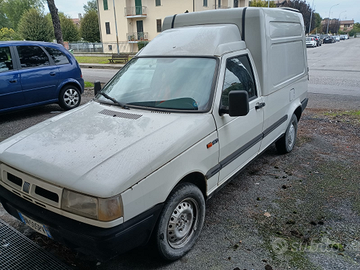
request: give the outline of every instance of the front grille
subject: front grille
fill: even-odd
[[[37,193],[38,195],[53,201],[57,203],[59,202],[59,198],[58,194],[55,193],[44,189],[38,186],[36,186],[35,191],[36,195]]]
[[[22,179],[8,172],[7,174],[7,178],[8,180],[16,185],[18,185],[20,188],[22,185],[22,181],[23,183]]]
[[[62,192],[62,188],[51,184],[34,177],[25,173],[19,171],[4,164],[1,164],[0,167],[1,171],[1,175],[5,176],[2,180],[6,185],[8,190],[10,190],[17,195],[31,202],[42,206],[47,208],[47,204],[60,209],[61,198]]]

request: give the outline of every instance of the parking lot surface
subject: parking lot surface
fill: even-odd
[[[203,231],[197,244],[184,258],[172,263],[163,262],[157,255],[151,245],[128,252],[105,262],[99,262],[90,257],[79,254],[33,232],[8,215],[0,207],[0,217],[28,236],[74,269],[281,269],[360,269],[360,204],[358,183],[360,172],[360,121],[358,115],[360,100],[360,39],[352,39],[307,49],[310,69],[309,94],[309,104],[299,124],[298,139],[296,147],[292,153],[281,156],[271,147],[235,178],[207,203],[206,220]],[[43,107],[1,116],[0,123],[0,141],[62,111],[56,104]],[[92,98],[92,93],[89,89],[83,98],[83,103]]]

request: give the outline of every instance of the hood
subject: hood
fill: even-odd
[[[102,105],[95,102],[91,102],[74,111],[58,116],[39,124],[8,139],[0,144],[0,161],[21,171],[53,184],[90,195],[101,197],[110,197],[122,192],[162,166],[166,163],[215,130],[215,125],[211,114],[173,113],[154,112],[141,110],[124,110],[118,107]]]

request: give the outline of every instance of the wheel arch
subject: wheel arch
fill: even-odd
[[[302,113],[302,108],[303,107],[299,106],[295,109],[294,114],[296,115],[298,122],[300,120]]]
[[[62,89],[67,86],[74,86],[79,89],[80,93],[83,94],[84,90],[84,89],[78,81],[71,79],[64,81],[60,84],[59,85],[57,91],[58,95],[58,99]]]
[[[198,172],[192,172],[183,177],[174,187],[172,190],[173,190],[179,185],[183,183],[191,183],[198,187],[202,193],[204,197],[205,201],[207,198],[207,186],[205,177],[202,173]],[[170,195],[169,193],[168,197]]]

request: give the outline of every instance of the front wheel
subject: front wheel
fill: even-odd
[[[296,140],[297,128],[297,124],[298,122],[297,118],[295,114],[293,114],[289,124],[284,135],[275,143],[277,149],[280,154],[283,154],[288,153],[292,151],[295,145]]]
[[[201,232],[204,223],[205,215],[205,201],[202,192],[194,185],[190,183],[182,183],[173,190],[170,195],[165,204],[159,219],[155,233],[155,240],[160,255],[167,260],[177,260],[186,254],[194,245]]]
[[[69,86],[64,86],[61,90],[59,96],[59,105],[65,110],[69,110],[78,106],[79,106],[81,99],[81,97],[80,90],[76,87],[72,85],[67,85]]]

